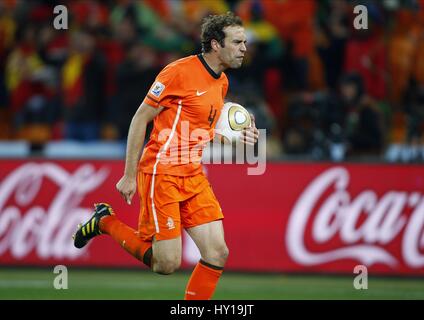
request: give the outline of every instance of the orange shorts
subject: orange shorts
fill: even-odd
[[[144,240],[151,241],[154,235],[156,240],[164,240],[176,238],[181,235],[181,228],[189,228],[213,221],[223,219],[223,214],[218,202],[204,173],[200,173],[193,176],[175,176],[163,174],[158,174],[154,175],[139,171],[138,176],[138,185],[139,195],[141,199],[140,204],[140,211],[138,227],[139,236]]]

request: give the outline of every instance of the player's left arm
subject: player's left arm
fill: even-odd
[[[247,128],[243,129],[241,133],[240,141],[248,145],[252,145],[252,146],[258,141],[259,133],[258,129],[256,127],[255,122],[255,118],[253,114],[250,114],[251,120],[251,125]]]

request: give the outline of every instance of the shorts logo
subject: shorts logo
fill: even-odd
[[[174,229],[175,227],[173,219],[170,217],[168,217],[167,224],[169,230]]]
[[[156,97],[159,97],[165,88],[165,85],[158,81],[153,85],[153,87],[150,92],[152,92],[150,93]]]

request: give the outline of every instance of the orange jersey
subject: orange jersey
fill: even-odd
[[[216,74],[207,64],[201,55],[194,55],[178,60],[168,65],[160,72],[145,98],[143,102],[155,108],[160,106],[165,107],[154,120],[154,126],[149,141],[145,147],[138,167],[143,173],[158,174],[166,174],[180,176],[193,176],[203,171],[200,162],[203,148],[214,136],[214,127],[221,113],[228,87],[228,79],[224,73]]]

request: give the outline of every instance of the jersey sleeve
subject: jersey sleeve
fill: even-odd
[[[227,94],[229,85],[229,82],[227,77],[224,73],[225,78],[224,76],[224,81],[222,89],[222,97],[224,101]]]
[[[175,66],[167,66],[159,73],[154,82],[150,88],[143,102],[157,109],[160,106],[168,108],[172,108],[176,105],[178,100],[182,97],[182,88],[181,84],[179,80],[180,76],[178,70]]]

